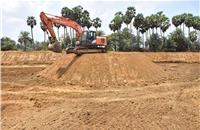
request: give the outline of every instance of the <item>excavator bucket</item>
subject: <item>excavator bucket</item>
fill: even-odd
[[[61,52],[62,52],[61,46],[60,46],[59,42],[55,41],[57,42],[51,43],[48,45],[48,49],[54,52],[60,53]]]

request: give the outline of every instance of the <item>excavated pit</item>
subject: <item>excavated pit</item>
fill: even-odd
[[[62,57],[44,70],[39,73],[40,76],[53,79],[60,80],[64,81],[71,84],[86,85],[124,85],[133,84],[138,82],[155,81],[159,81],[165,79],[167,75],[162,68],[154,63],[147,57],[141,53],[136,52],[134,53],[112,53],[98,54],[100,53],[94,54],[86,54],[79,56],[77,56],[74,54],[63,55]]]

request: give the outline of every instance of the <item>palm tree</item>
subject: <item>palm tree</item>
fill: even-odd
[[[46,40],[46,27],[42,24],[44,23],[40,22],[40,26],[44,33],[44,43]]]
[[[74,20],[79,24],[81,25],[81,21],[83,9],[83,7],[79,5],[80,6],[77,6],[73,8],[72,7],[73,15],[73,20]]]
[[[156,26],[156,24],[157,18],[155,14],[153,14],[149,16],[149,21],[150,27],[152,30],[153,35],[154,33],[154,29]]]
[[[59,29],[61,25],[57,23],[54,23],[54,25],[57,29],[57,30],[58,40],[59,38]]]
[[[87,25],[86,26],[88,30],[89,30],[92,25],[93,24],[91,19],[90,19],[87,21]]]
[[[187,14],[185,13],[184,13],[180,15],[181,19],[180,17],[181,21],[181,23],[183,27],[182,31],[184,32],[182,33],[185,33],[184,28],[185,24],[184,26],[185,23]]]
[[[101,18],[96,17],[98,18],[93,19],[92,23],[93,21],[93,25],[96,29],[96,33],[97,32],[97,28],[100,28],[101,26],[101,22],[103,22],[99,19]]]
[[[73,15],[73,20],[77,22],[77,23],[81,25],[81,20],[83,11],[83,7],[79,5],[77,6],[73,8],[72,7]]]
[[[169,18],[164,14],[160,13],[162,14],[157,15],[159,16],[159,20],[158,24],[160,29],[160,36],[162,37],[163,30],[160,28],[167,28],[165,27],[168,26],[169,22]],[[164,30],[167,31],[165,29]]]
[[[61,15],[66,18],[68,18],[74,20],[75,20],[74,15],[74,14],[73,10],[72,10],[67,7],[63,7],[61,11]],[[64,26],[64,40],[67,34],[67,26]],[[70,27],[70,36],[72,39],[71,29]],[[72,40],[71,39],[71,41],[72,41]]]
[[[63,29],[64,35],[63,33],[64,40],[66,38],[67,32],[66,34],[67,30],[67,27],[65,26],[63,26],[64,30]]]
[[[90,26],[87,24],[89,24],[90,16],[89,17],[89,12],[86,10],[85,9],[82,13],[81,22],[81,26],[84,28],[88,26],[86,25]]]
[[[158,30],[156,30],[160,27],[161,27],[162,22],[165,21],[165,14],[164,16],[163,11],[160,11],[156,13],[155,16],[156,20],[155,23],[156,33],[158,36]]]
[[[112,20],[109,25],[109,28],[115,33],[116,30],[117,32],[118,28],[114,22],[114,20]],[[114,42],[114,49],[116,52],[117,48],[117,42]],[[115,34],[114,36],[116,36]],[[115,38],[116,40],[116,37]]]
[[[166,21],[162,23],[161,28],[163,35],[164,38],[164,34],[171,25],[169,21],[169,19],[166,20]]]
[[[131,23],[133,18],[135,17],[136,11],[135,7],[128,7],[124,16],[124,23],[127,24],[127,27],[129,23],[130,25],[130,31],[132,31],[131,26],[133,25]]]
[[[142,35],[143,39],[142,38],[143,42],[143,48],[145,48],[144,35],[144,34],[146,31],[145,25],[141,27],[139,31],[143,34]]]
[[[22,46],[23,45],[24,46],[23,50],[26,51],[27,45],[29,42],[30,44],[32,40],[31,39],[29,35],[30,35],[30,33],[26,31],[21,31],[19,36],[18,41],[21,45]]]
[[[124,17],[121,11],[120,11],[116,13],[115,12],[115,16],[113,20],[115,27],[116,27],[118,32],[120,31],[123,21],[123,17]]]
[[[130,19],[134,17],[135,17],[136,11],[135,7],[128,7],[126,12],[126,16],[127,14],[130,18]]]
[[[145,21],[146,26],[147,30],[146,34],[148,37],[148,32],[150,36],[150,30],[151,26],[150,21],[150,16],[146,16],[144,21]]]
[[[194,16],[193,19],[194,19],[193,24],[192,26],[195,30],[200,31],[200,16]]]
[[[141,27],[144,20],[143,14],[142,13],[138,13],[135,18],[133,24],[133,26],[136,28],[137,32],[137,36],[139,33],[139,28]]]
[[[162,45],[164,41],[165,43],[164,35],[167,30],[171,25],[169,21],[169,17],[165,22],[162,23],[161,28],[163,35],[161,35],[163,39],[162,40]]]
[[[34,44],[33,31],[33,27],[36,26],[37,23],[36,22],[35,17],[31,16],[30,15],[27,19],[27,25],[31,27],[31,32],[32,40],[32,44]]]
[[[159,17],[158,24],[158,25],[160,29],[160,34],[162,38],[162,32],[163,32],[161,28],[163,28],[163,25],[166,29],[166,25],[167,27],[169,23],[169,18],[164,14],[163,13],[162,11],[157,13]],[[165,31],[166,31],[167,30],[165,30]]]
[[[138,13],[135,18],[133,24],[133,26],[136,28],[137,32],[137,44],[139,48],[139,36],[140,38],[139,33],[139,29],[142,25],[144,21],[144,18],[142,13]]]
[[[190,30],[190,26],[191,28],[194,22],[194,19],[192,14],[190,13],[188,13],[185,20],[185,24],[188,28],[188,36],[189,38]]]
[[[61,11],[61,15],[64,17],[68,18],[73,19],[73,11],[67,7],[63,7]]]
[[[125,14],[123,18],[123,21],[127,26],[128,29],[128,26],[131,22],[131,20],[128,16],[128,15]]]
[[[113,32],[117,31],[118,28],[117,27],[114,22],[114,20],[112,20],[109,25],[110,30],[114,31]]]
[[[149,23],[148,19],[145,19],[149,17],[145,17],[141,25],[139,30],[142,34],[143,36],[143,45],[144,49],[146,46],[144,41],[145,37],[144,39],[144,33],[146,33],[146,38],[147,40],[148,30],[150,27],[149,28]]]
[[[179,15],[175,15],[177,16],[173,16],[172,19],[172,23],[176,28],[181,25],[181,16]]]

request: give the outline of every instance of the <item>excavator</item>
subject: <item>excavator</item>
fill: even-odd
[[[78,23],[73,20],[69,18],[66,18],[61,16],[57,16],[41,12],[40,14],[40,18],[43,24],[46,29],[48,35],[50,33],[48,49],[54,52],[62,52],[62,50],[59,42],[57,38],[53,28],[53,24],[59,24],[62,26],[67,26],[74,29],[76,32],[76,39],[77,39],[76,43],[74,47],[70,47],[66,49],[66,53],[74,53],[78,55],[84,54],[87,53],[94,53],[99,52],[103,53],[107,52],[107,41],[106,37],[96,35],[96,31],[88,31],[90,30],[85,31]]]

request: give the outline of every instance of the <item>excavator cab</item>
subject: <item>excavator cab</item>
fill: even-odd
[[[95,44],[96,36],[96,32],[94,31],[84,31],[81,37],[80,44],[80,45],[85,46],[87,46],[93,43],[94,44]]]
[[[75,52],[76,54],[91,53],[102,52],[106,52],[107,50],[107,42],[106,37],[101,37],[96,35],[96,31],[83,31],[82,35],[81,36],[79,45],[76,47]]]

